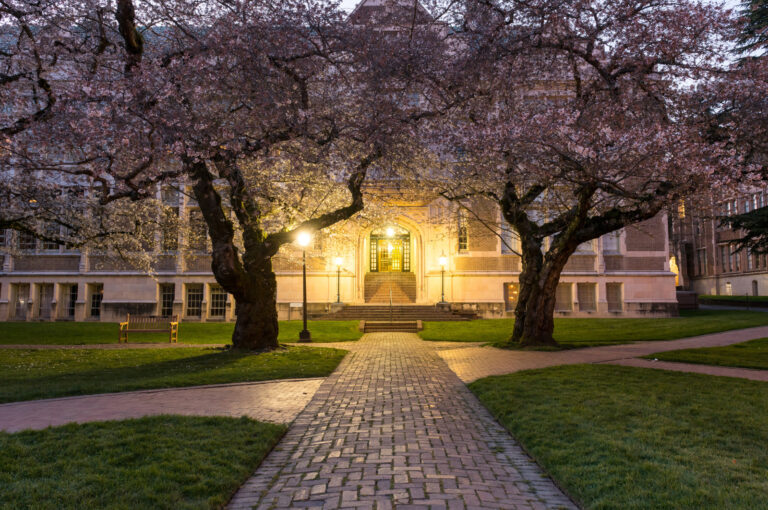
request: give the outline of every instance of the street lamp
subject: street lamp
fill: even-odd
[[[440,303],[443,304],[445,303],[444,288],[444,280],[445,270],[447,263],[447,258],[443,251],[439,259],[439,264],[441,268],[441,298]]]
[[[343,262],[343,258],[339,257],[335,257],[334,261],[337,267],[337,299],[336,303],[341,303],[340,296],[340,280],[341,266]]]
[[[306,247],[311,243],[311,235],[307,232],[300,232],[297,237],[298,244],[302,247],[303,253],[302,278],[303,288],[303,329],[299,334],[299,342],[311,342],[311,335],[307,327],[307,299],[306,276]]]

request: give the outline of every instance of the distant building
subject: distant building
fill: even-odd
[[[768,256],[755,254],[748,250],[737,251],[734,242],[741,237],[740,233],[720,224],[720,217],[743,214],[768,205],[768,197],[763,189],[721,199],[710,197],[699,197],[694,205],[688,202],[685,207],[681,206],[673,223],[673,239],[680,272],[680,286],[704,295],[768,295]]]

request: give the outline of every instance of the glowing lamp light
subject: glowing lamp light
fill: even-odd
[[[443,268],[445,268],[447,265],[447,257],[443,255],[439,257],[439,265]]]
[[[337,267],[340,267],[343,263],[343,258],[341,257],[335,257],[334,262]]]
[[[307,232],[300,232],[297,237],[297,241],[300,246],[305,247],[309,246],[309,245],[311,241],[311,235]]]
[[[389,227],[386,229],[386,233],[387,237],[393,237],[395,233],[395,232],[393,227]]]

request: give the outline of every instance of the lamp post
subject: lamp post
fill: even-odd
[[[300,232],[297,237],[298,244],[302,247],[303,251],[302,277],[303,293],[303,305],[302,309],[303,317],[303,329],[299,334],[299,341],[304,343],[311,342],[311,335],[307,327],[307,298],[306,275],[306,247],[311,243],[311,235],[307,232]]]
[[[336,303],[341,303],[340,296],[340,280],[341,266],[344,260],[340,257],[335,257],[334,261],[337,267],[337,299]]]
[[[447,258],[443,251],[439,259],[439,264],[441,268],[441,298],[440,303],[443,304],[445,303],[444,288],[444,280],[445,270],[447,263]]]

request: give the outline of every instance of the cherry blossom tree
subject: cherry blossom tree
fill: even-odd
[[[444,32],[421,23],[393,32],[375,26],[348,24],[334,2],[307,0],[246,0],[238,2],[145,0],[67,2],[69,23],[84,49],[61,55],[56,100],[44,122],[33,123],[9,141],[6,178],[26,182],[38,175],[35,188],[61,189],[64,183],[85,191],[81,201],[90,205],[84,220],[105,239],[116,234],[137,249],[153,236],[152,215],[142,213],[165,186],[190,195],[202,215],[211,246],[212,270],[217,282],[235,298],[237,319],[232,341],[236,348],[269,349],[277,347],[276,279],[271,260],[303,232],[317,232],[355,215],[363,208],[366,178],[389,179],[393,170],[407,163],[413,144],[413,125],[450,107],[445,92],[425,78],[435,53],[445,51]]]
[[[472,3],[474,17],[466,27],[474,43],[467,49],[479,48],[478,65],[483,66],[483,79],[472,82],[478,87],[478,100],[455,115],[448,127],[461,153],[444,186],[443,196],[471,210],[484,201],[497,204],[504,221],[519,235],[522,267],[515,325],[509,341],[525,346],[555,345],[553,317],[556,287],[565,265],[581,244],[654,216],[688,192],[718,167],[719,146],[705,140],[706,118],[695,89],[724,70],[727,56],[725,45],[731,34],[729,13],[708,3],[685,0],[663,1],[654,0],[476,1]]]

